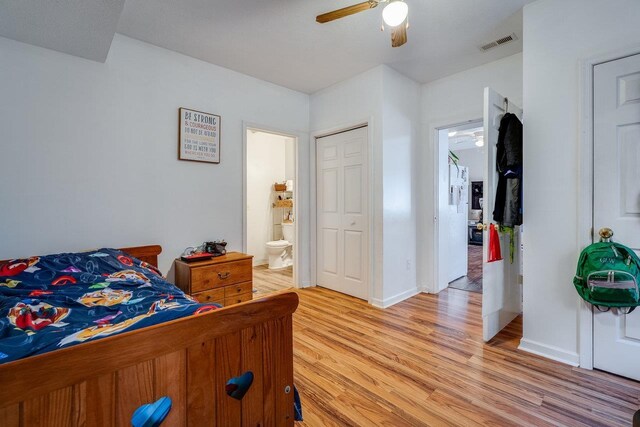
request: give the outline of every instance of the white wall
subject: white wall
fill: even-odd
[[[484,147],[478,147],[478,148],[459,150],[453,152],[458,156],[459,160],[458,165],[469,167],[469,173],[470,181],[482,181],[484,176]]]
[[[369,121],[369,139],[371,143],[369,156],[372,160],[373,178],[370,182],[371,190],[370,195],[374,207],[370,220],[374,231],[370,238],[373,243],[374,252],[371,279],[372,293],[369,300],[382,299],[382,182],[382,91],[383,67],[377,67],[366,72],[313,94],[310,98],[310,123],[311,135],[332,130],[338,130]],[[309,145],[312,151],[311,180],[312,194],[315,195],[315,141],[313,137]],[[315,242],[311,243],[311,257],[315,257]],[[314,219],[315,212],[311,212]],[[312,278],[316,273],[312,271]]]
[[[165,272],[185,247],[208,240],[226,238],[230,249],[242,250],[242,161],[243,121],[265,124],[275,128],[295,130],[305,137],[309,121],[308,96],[185,56],[121,36],[116,34],[106,64],[98,63],[0,38],[0,176],[3,205],[0,211],[0,259],[63,251],[73,251],[102,246],[114,247],[158,243],[164,247],[159,266]],[[222,115],[221,163],[217,165],[177,160],[177,111],[181,106]],[[306,137],[302,140],[301,155],[307,154]]]
[[[370,237],[373,243],[372,290],[370,301],[377,306],[388,306],[416,293],[415,276],[415,228],[416,216],[415,193],[415,152],[419,135],[419,85],[386,66],[379,66],[362,74],[313,94],[310,105],[310,126],[313,133],[339,129],[370,121],[370,158],[372,162],[373,178],[370,182],[373,207],[372,218],[373,233]]]
[[[578,297],[571,283],[580,249],[589,236],[589,228],[578,229],[577,222],[581,213],[578,208],[578,197],[582,184],[579,179],[580,137],[580,63],[585,59],[632,46],[635,52],[640,51],[640,3],[636,0],[540,0],[524,8],[524,106],[525,112],[524,141],[525,228],[524,243],[524,318],[522,348],[570,363],[578,364]]]
[[[295,142],[293,138],[285,137],[285,180],[295,180]],[[306,144],[306,141],[303,142]]]
[[[437,160],[434,156],[437,142],[437,129],[483,118],[483,89],[489,85],[518,105],[522,106],[522,54],[518,54],[432,82],[422,86],[421,107],[421,115],[423,127],[421,150],[417,153],[420,165],[418,178],[420,183],[418,190],[418,242],[418,269],[417,274],[419,287],[424,291],[435,292],[441,290],[435,285],[436,257],[434,250],[434,240],[443,236],[435,236],[434,219],[437,215],[434,190],[438,187],[434,174]],[[447,179],[445,174],[441,179]]]
[[[293,139],[269,133],[249,131],[247,137],[247,249],[250,254],[254,255],[253,265],[259,265],[268,263],[268,256],[265,243],[282,238],[281,224],[283,217],[283,210],[289,211],[289,209],[272,207],[277,195],[274,190],[274,183],[285,181],[287,170],[293,170],[293,158],[287,158],[287,145],[292,151],[293,145]]]
[[[388,67],[383,67],[383,74],[383,216],[383,300],[374,301],[375,305],[387,306],[416,294],[416,196],[416,152],[420,135],[420,85]]]

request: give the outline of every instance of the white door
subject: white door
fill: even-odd
[[[483,326],[483,341],[488,341],[492,338],[521,313],[522,301],[522,293],[519,270],[520,258],[519,226],[514,233],[514,258],[512,263],[509,256],[510,238],[507,233],[500,234],[502,256],[504,260],[487,263],[489,243],[489,227],[483,232],[483,297],[482,304]],[[486,148],[485,153],[485,177],[483,199],[483,217],[486,224],[490,224],[493,216],[494,203],[498,180],[498,175],[496,171],[496,147],[501,120],[507,109],[518,116],[522,121],[522,110],[511,102],[507,103],[505,98],[490,88],[485,88],[484,99],[484,131]]]
[[[608,227],[614,230],[614,240],[640,251],[640,54],[630,57],[594,66],[594,214],[593,223],[596,237],[599,228]],[[604,313],[594,310],[594,328],[593,333],[594,367],[640,381],[640,308],[627,315],[610,312]]]
[[[369,266],[369,227],[368,144],[367,127],[357,129],[317,139],[316,155],[317,165],[317,285],[367,300],[369,294],[368,272]]]

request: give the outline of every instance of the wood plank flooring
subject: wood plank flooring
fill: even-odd
[[[516,350],[521,334],[521,320],[517,319],[488,344],[482,344],[481,295],[453,289],[434,295],[421,294],[385,310],[370,306],[366,302],[321,288],[299,289],[300,305],[294,316],[294,359],[295,381],[301,395],[305,420],[299,426],[559,426],[630,426],[634,411],[640,410],[640,383],[601,372],[574,368]],[[254,270],[254,284],[261,294],[291,286],[290,272],[274,272],[261,268]]]
[[[467,275],[450,283],[449,286],[451,288],[482,293],[482,275],[483,271],[482,268],[483,246],[479,245],[468,245],[468,268]]]

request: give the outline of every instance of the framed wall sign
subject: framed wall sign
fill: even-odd
[[[179,135],[178,158],[184,160],[204,162],[217,164],[220,163],[220,144],[221,116],[202,112],[185,108],[179,108]]]

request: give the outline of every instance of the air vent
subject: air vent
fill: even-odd
[[[485,52],[502,45],[518,40],[518,38],[515,33],[513,33],[509,35],[498,39],[481,46],[480,45],[480,50],[485,51]]]

